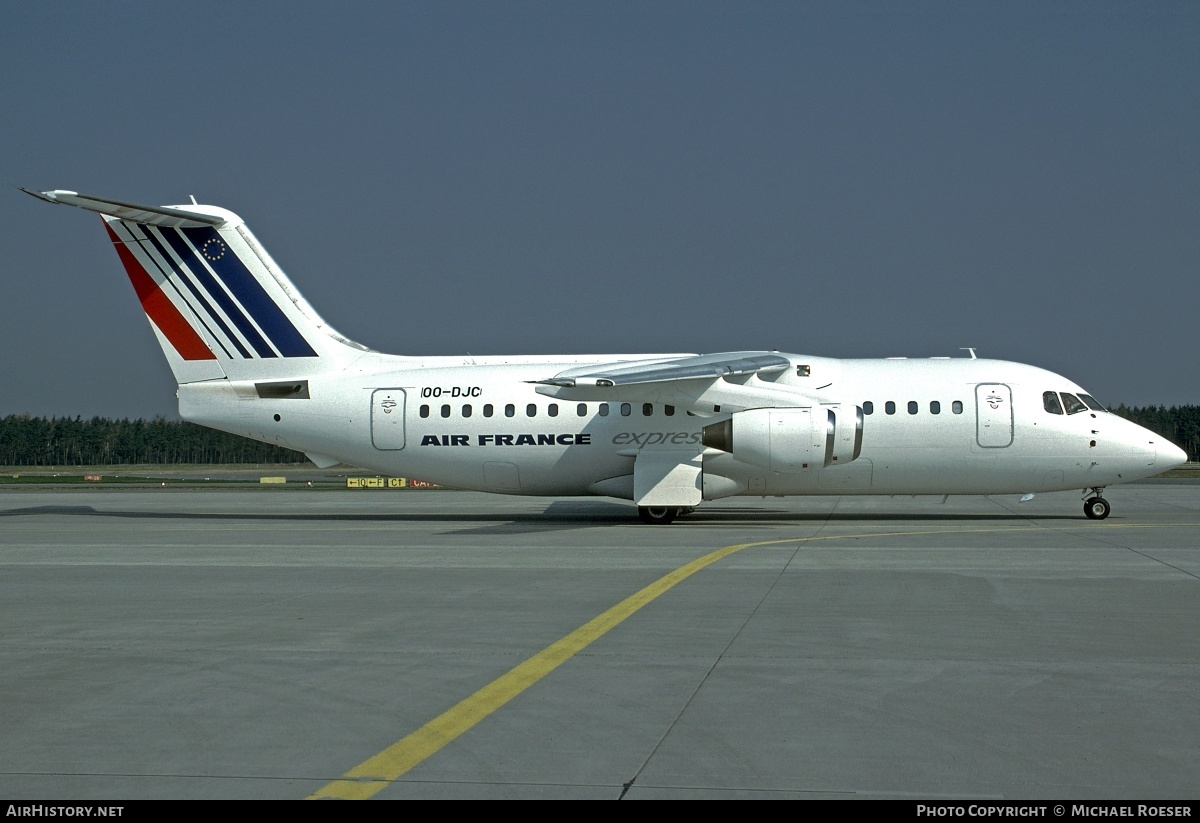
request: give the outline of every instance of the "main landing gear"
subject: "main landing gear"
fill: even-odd
[[[639,517],[643,523],[654,525],[665,525],[671,523],[678,517],[686,516],[695,510],[691,507],[638,507]]]
[[[1087,498],[1084,503],[1084,513],[1088,519],[1102,520],[1108,517],[1111,511],[1111,507],[1107,500],[1102,497],[1103,487],[1097,487],[1089,490],[1085,490],[1085,495],[1089,493],[1094,493],[1092,497]]]

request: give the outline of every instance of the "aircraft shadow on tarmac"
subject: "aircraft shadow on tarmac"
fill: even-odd
[[[642,529],[676,529],[691,526],[743,528],[747,527],[822,522],[1027,522],[1032,519],[1087,522],[1075,513],[959,512],[936,513],[895,511],[881,512],[800,512],[753,506],[729,506],[700,509],[669,526],[653,527],[640,524],[631,506],[601,501],[555,501],[540,512],[505,513],[501,507],[491,512],[357,512],[353,513],[325,512],[222,512],[101,510],[85,505],[49,505],[0,510],[0,517],[72,516],[150,520],[258,522],[276,521],[322,523],[348,522],[442,523],[448,526],[460,526],[460,532],[496,531],[509,533],[619,526],[627,526]]]

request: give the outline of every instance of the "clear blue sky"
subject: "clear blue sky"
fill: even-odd
[[[0,414],[175,417],[174,384],[98,217],[37,202],[14,187],[60,188],[145,203],[211,202],[239,212],[314,305],[340,332],[380,350],[408,354],[711,351],[763,348],[837,357],[958,355],[961,347],[1062,372],[1108,404],[1200,404],[1196,362],[1200,303],[1200,2],[977,3],[527,2],[317,3],[44,2],[0,4],[0,149],[3,159]]]

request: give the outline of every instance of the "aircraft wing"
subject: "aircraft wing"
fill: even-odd
[[[732,352],[718,354],[698,355],[671,360],[642,363],[631,365],[591,366],[563,371],[553,377],[530,382],[543,385],[567,388],[600,387],[613,387],[695,380],[713,380],[724,377],[777,374],[790,368],[791,362],[787,357],[771,352]]]
[[[771,377],[792,369],[792,360],[773,351],[723,353],[585,366],[566,370],[552,377],[529,382],[537,384],[537,393],[570,401],[661,403],[674,406],[696,416],[707,417],[717,413],[755,407],[811,405],[812,401],[794,386],[769,380],[749,382],[755,376]]]

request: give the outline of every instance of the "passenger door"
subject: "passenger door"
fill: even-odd
[[[403,389],[380,389],[373,392],[371,410],[371,430],[372,442],[377,450],[402,450],[405,445],[405,393]]]
[[[997,384],[983,383],[976,386],[977,440],[979,446],[985,448],[1000,448],[1009,446],[1013,441],[1013,428],[1014,422],[1010,387],[1005,384]]]

